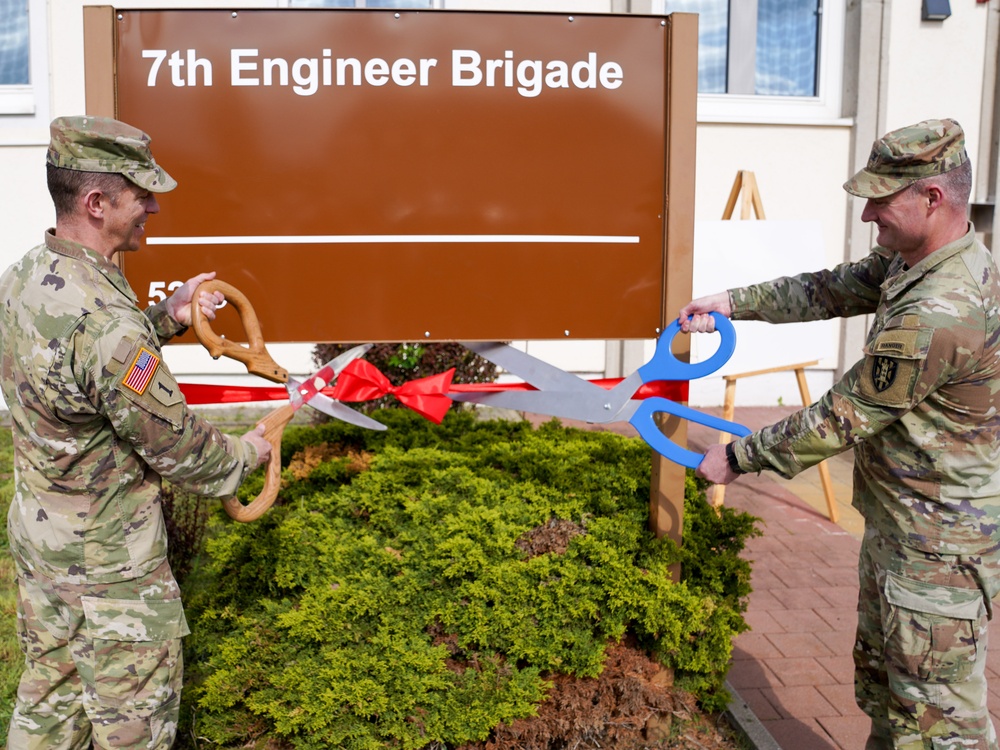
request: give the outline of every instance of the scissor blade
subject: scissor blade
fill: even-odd
[[[375,345],[373,344],[361,344],[350,349],[333,358],[324,365],[316,374],[317,376],[328,368],[333,371],[334,376],[338,376],[350,362],[361,357]]]
[[[463,342],[464,346],[484,358],[508,371],[541,390],[574,391],[587,392],[597,387],[592,384],[555,366],[538,359],[509,345],[496,342]]]
[[[615,421],[619,408],[606,398],[602,400],[602,394],[610,397],[610,393],[590,384],[592,388],[598,389],[596,393],[556,391],[519,391],[488,393],[465,392],[448,394],[453,400],[468,402],[541,414],[562,418],[580,420],[593,423],[602,423]]]
[[[373,344],[362,344],[342,353],[325,364],[315,373],[295,387],[288,389],[291,403],[296,411],[307,403],[335,379],[350,362],[358,358],[372,348]]]
[[[609,390],[561,371],[565,375],[587,386],[586,390],[568,391],[564,389],[478,393],[472,392],[448,393],[449,397],[457,401],[469,402],[583,421],[590,423],[606,423],[628,420],[629,416],[621,416],[620,413],[642,382],[638,373],[633,373]]]
[[[367,429],[382,431],[387,430],[386,426],[369,417],[322,393],[316,393],[308,402],[309,406],[336,419]],[[290,392],[303,384],[292,377],[287,384]]]

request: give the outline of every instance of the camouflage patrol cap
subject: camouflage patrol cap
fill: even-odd
[[[57,167],[89,172],[119,173],[141,188],[157,193],[168,192],[177,186],[176,181],[154,161],[149,148],[150,139],[147,134],[136,128],[111,118],[82,116],[56,118],[50,125],[50,143],[47,154],[47,162]]]
[[[968,161],[963,130],[956,121],[949,119],[925,121],[890,132],[874,143],[867,165],[850,180],[844,184],[844,189],[854,195],[865,198],[880,198],[897,193],[917,181],[929,177],[945,173],[964,164]]]

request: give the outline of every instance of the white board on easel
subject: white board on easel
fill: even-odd
[[[809,220],[720,220],[696,222],[695,227],[692,289],[694,298],[804,272],[818,271],[828,267],[820,221]],[[777,325],[758,321],[734,321],[737,338],[736,350],[728,363],[710,377],[691,382],[691,403],[704,402],[698,394],[706,390],[716,390],[722,375],[745,372],[809,361],[830,359],[836,355],[836,319]],[[694,335],[691,342],[692,361],[702,361],[710,356],[717,346],[718,336]]]

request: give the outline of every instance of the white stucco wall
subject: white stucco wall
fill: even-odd
[[[888,82],[885,129],[889,130],[930,118],[954,118],[961,124],[966,135],[966,147],[974,165],[978,156],[984,65],[986,58],[986,34],[988,13],[996,13],[987,4],[962,0],[951,3],[952,17],[940,22],[920,21],[920,3],[897,2],[892,4],[890,45],[888,51],[890,63]]]
[[[5,268],[12,263],[32,247],[41,243],[45,229],[54,225],[55,213],[45,184],[45,147],[6,146],[0,148],[0,174],[4,175],[0,181],[0,226],[4,226],[3,241],[0,245],[0,267]]]

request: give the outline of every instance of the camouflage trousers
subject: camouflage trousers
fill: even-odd
[[[18,635],[25,658],[25,670],[20,681],[8,737],[9,750],[56,750],[94,747],[99,748],[170,748],[176,733],[182,676],[181,637],[188,632],[177,585],[166,562],[144,578],[111,584],[61,584],[24,570],[18,572]]]
[[[872,529],[866,529],[859,561],[860,587],[857,636],[854,652],[857,705],[872,719],[872,729],[865,750],[998,750],[997,740],[987,707],[986,656],[991,597],[1000,585],[1000,565],[995,555],[986,558],[931,554],[899,545]]]

